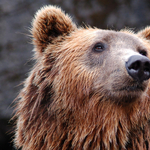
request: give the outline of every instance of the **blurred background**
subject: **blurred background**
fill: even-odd
[[[42,6],[51,4],[60,6],[67,13],[69,13],[75,23],[79,25],[88,24],[91,26],[95,26],[99,28],[106,29],[110,29],[119,30],[122,28],[132,28],[135,32],[142,29],[146,26],[150,25],[150,0],[35,0],[37,1],[29,0],[0,0],[0,150],[14,150],[12,140],[12,136],[11,131],[13,131],[12,127],[12,123],[10,119],[13,113],[13,105],[12,103],[22,87],[23,86],[19,84],[27,77],[29,71],[34,63],[31,59],[33,54],[32,52],[33,46],[31,42],[29,30],[31,26],[31,21],[36,11]]]

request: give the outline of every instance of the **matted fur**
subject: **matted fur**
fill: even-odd
[[[120,105],[114,102],[110,99],[106,100],[105,93],[102,88],[100,91],[93,90],[93,81],[98,75],[97,70],[88,71],[89,68],[84,66],[84,57],[79,61],[80,56],[83,55],[92,43],[94,39],[93,32],[99,29],[86,28],[88,29],[77,28],[68,15],[64,14],[61,9],[53,6],[46,6],[37,12],[33,21],[33,27],[31,31],[33,38],[33,42],[35,46],[35,56],[36,62],[28,77],[24,83],[24,87],[19,94],[17,104],[15,117],[17,121],[15,139],[15,144],[17,148],[21,148],[24,150],[57,150],[61,149],[65,150],[70,149],[75,150],[97,150],[101,149],[112,150],[120,149],[118,150],[133,149],[135,150],[150,149],[150,131],[149,118],[150,112],[149,108],[150,104],[149,95],[150,91],[149,86],[139,99],[127,105]],[[149,44],[144,38],[149,37],[150,33],[150,29],[146,28],[147,29],[137,33],[147,45]],[[129,31],[123,31],[129,34],[136,35]]]

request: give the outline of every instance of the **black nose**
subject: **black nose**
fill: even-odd
[[[143,82],[144,80],[148,80],[150,77],[150,61],[147,57],[140,55],[134,55],[130,57],[126,63],[126,68],[129,75],[135,80],[139,82]]]

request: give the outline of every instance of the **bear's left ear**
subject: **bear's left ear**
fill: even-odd
[[[69,16],[63,12],[60,8],[53,6],[46,6],[42,8],[36,13],[34,20],[33,18],[31,33],[33,37],[33,42],[36,47],[36,51],[42,53],[47,46],[47,45],[51,43],[58,37],[67,35],[73,31],[77,28],[75,24],[74,24]]]
[[[150,26],[146,27],[146,28],[142,30],[137,33],[138,36],[144,38],[148,40],[150,40]]]

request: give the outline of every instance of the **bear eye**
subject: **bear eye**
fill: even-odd
[[[147,52],[144,50],[139,50],[139,53],[144,56],[147,56]]]
[[[96,52],[101,52],[105,50],[105,45],[102,43],[98,43],[94,46],[93,50]]]

